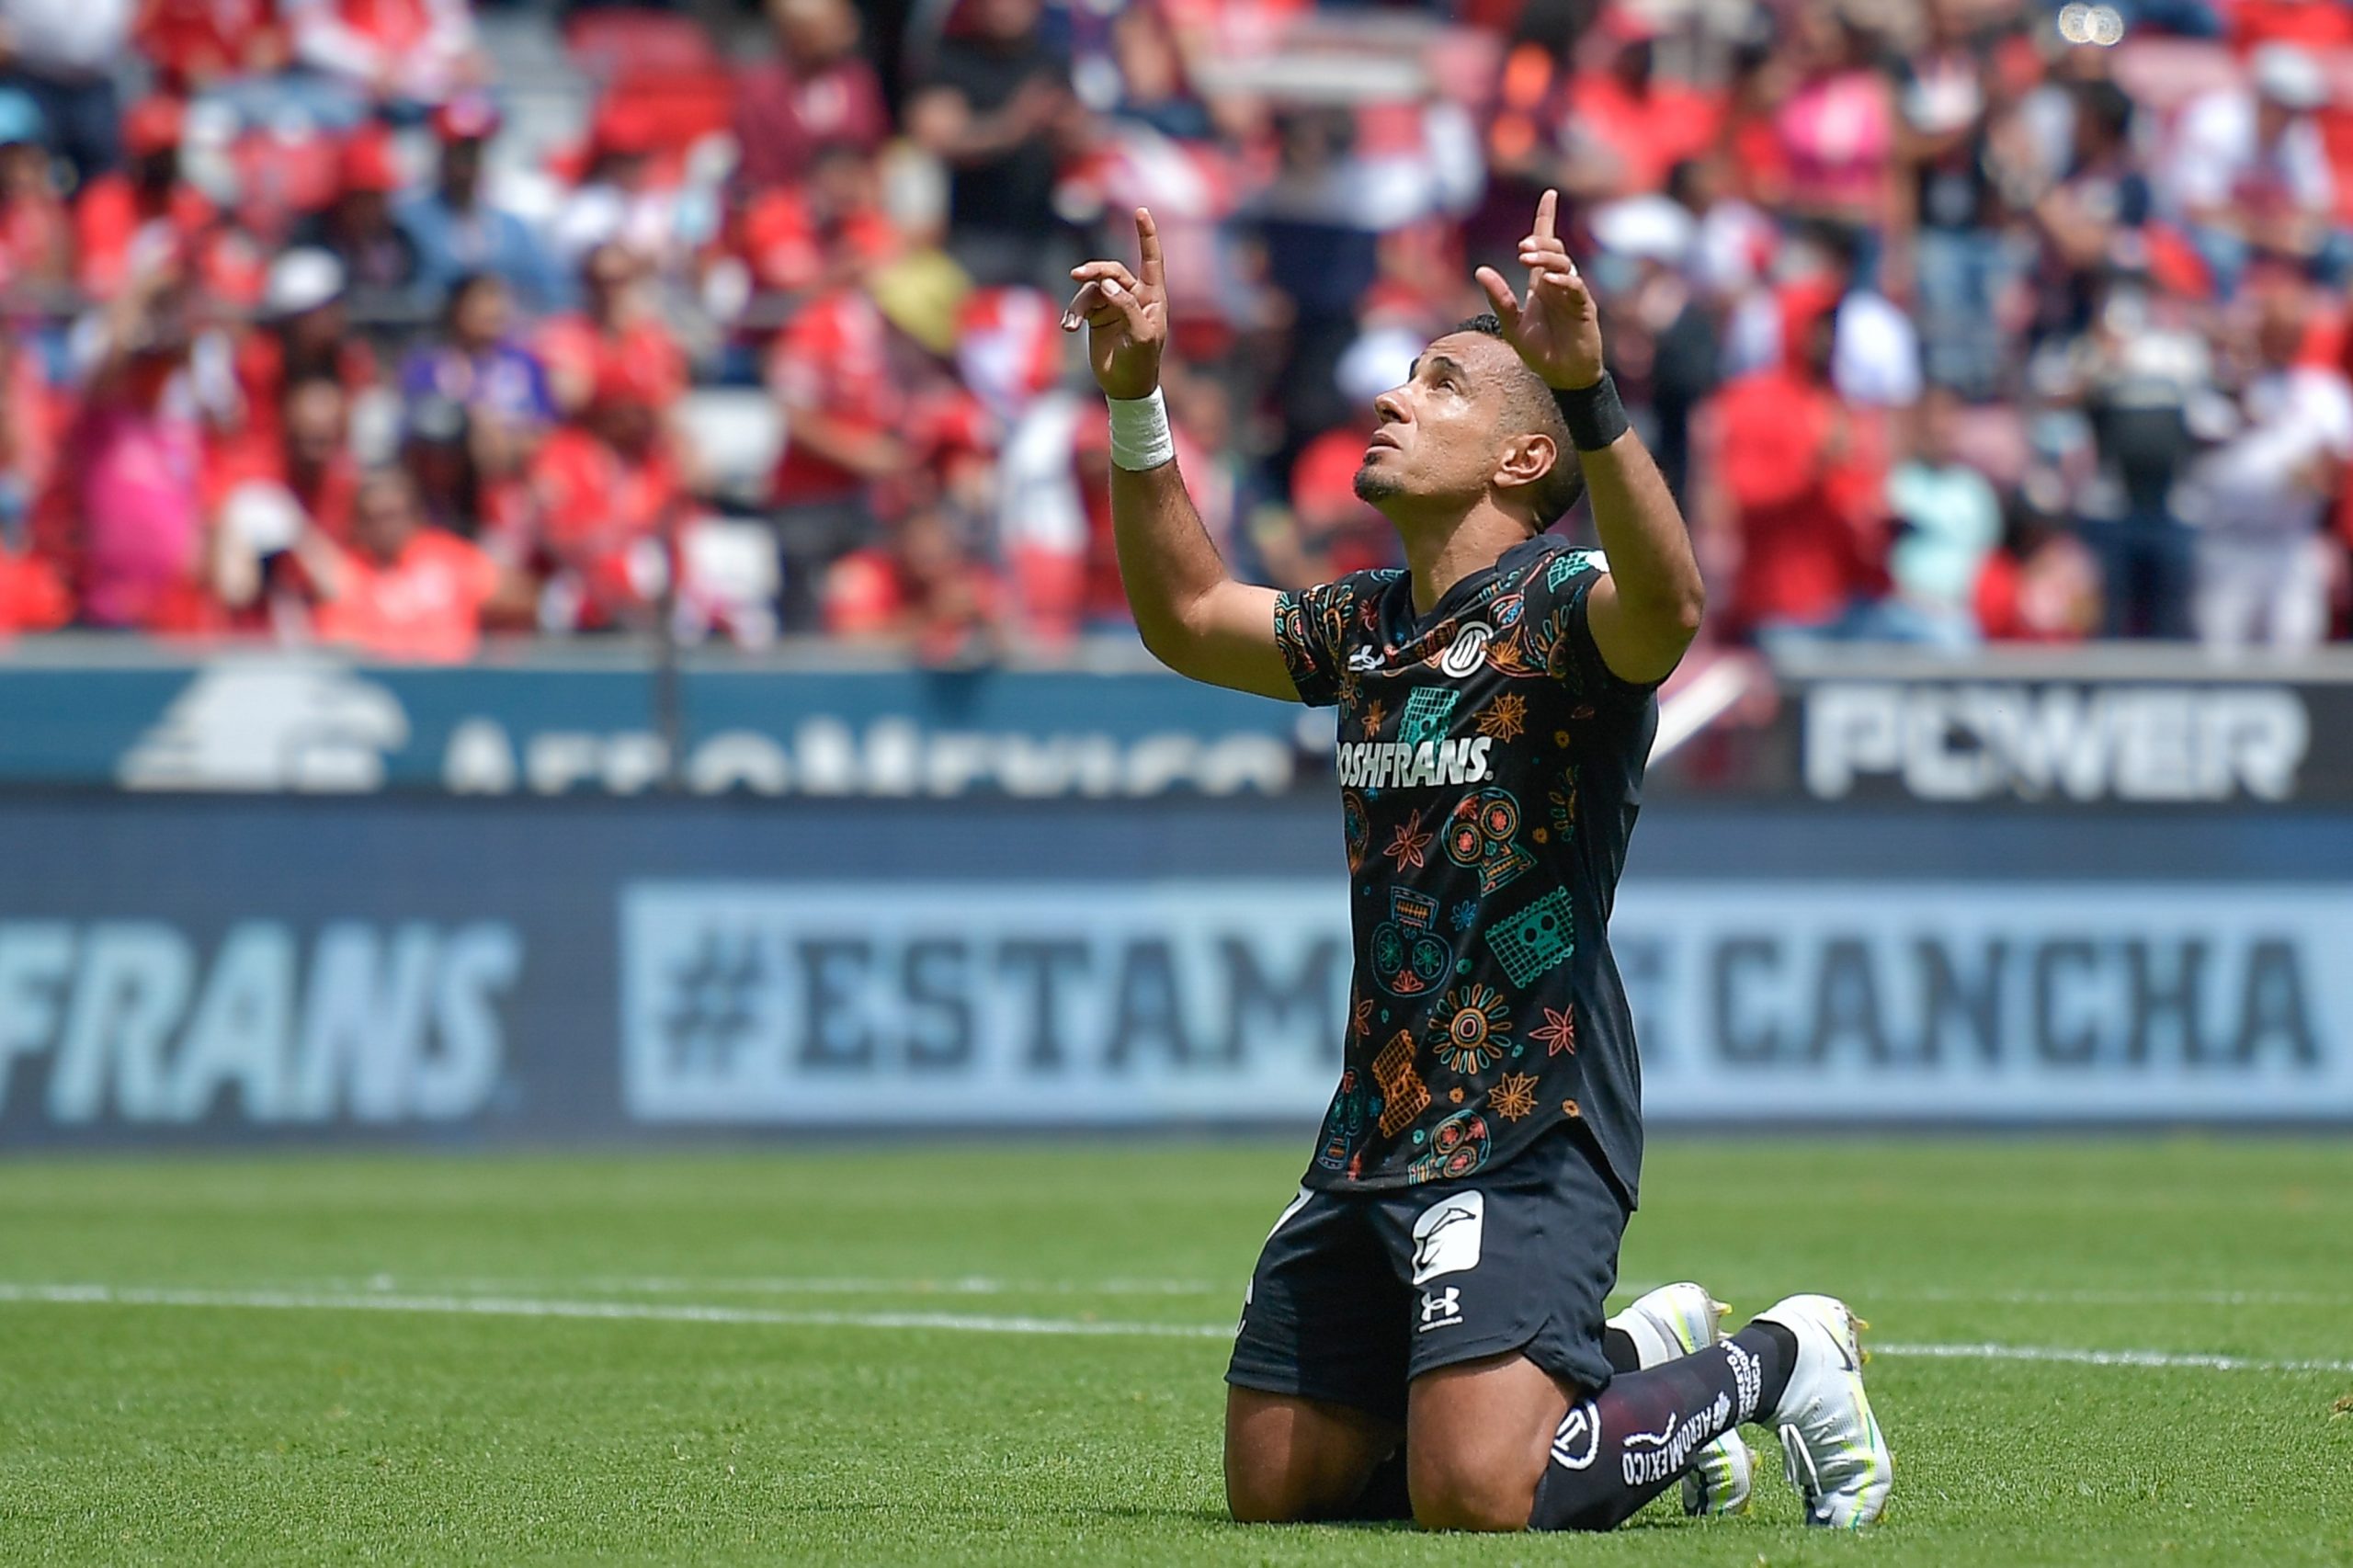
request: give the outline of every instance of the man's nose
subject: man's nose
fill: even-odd
[[[1374,398],[1373,406],[1377,415],[1385,422],[1402,422],[1407,417],[1402,386],[1390,389]]]

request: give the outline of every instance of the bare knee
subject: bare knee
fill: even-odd
[[[1522,1356],[1514,1354],[1436,1369],[1414,1381],[1410,1393],[1406,1470],[1415,1518],[1424,1528],[1495,1532],[1526,1529],[1548,1451],[1548,1440],[1566,1404],[1566,1393],[1553,1379]]]
[[[1355,1502],[1380,1459],[1393,1450],[1402,1434],[1396,1425],[1346,1407],[1235,1387],[1229,1390],[1223,1457],[1229,1515],[1238,1523],[1297,1522],[1331,1517]]]
[[[1311,1517],[1309,1494],[1290,1476],[1273,1475],[1235,1463],[1235,1456],[1228,1451],[1225,1480],[1228,1512],[1234,1523],[1259,1524],[1300,1522]]]
[[[1407,1475],[1415,1522],[1423,1529],[1496,1532],[1525,1530],[1533,1508],[1533,1487],[1521,1477],[1519,1465],[1481,1463],[1476,1456],[1460,1449],[1418,1451],[1408,1449]]]

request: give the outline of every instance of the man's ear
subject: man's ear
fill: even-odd
[[[1559,459],[1558,449],[1552,437],[1541,433],[1529,433],[1515,437],[1507,443],[1498,459],[1493,483],[1502,489],[1515,489],[1536,483],[1551,472]]]

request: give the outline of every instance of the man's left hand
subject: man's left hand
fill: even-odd
[[[1547,190],[1540,200],[1532,231],[1520,242],[1518,260],[1530,269],[1525,299],[1517,298],[1504,278],[1492,267],[1480,267],[1475,275],[1502,324],[1504,335],[1529,367],[1555,390],[1579,390],[1597,383],[1605,369],[1597,303],[1555,233],[1558,191]]]

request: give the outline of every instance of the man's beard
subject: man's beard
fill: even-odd
[[[1368,459],[1359,468],[1354,478],[1353,488],[1358,498],[1376,506],[1382,501],[1404,494],[1405,487],[1401,480],[1380,470]]]

